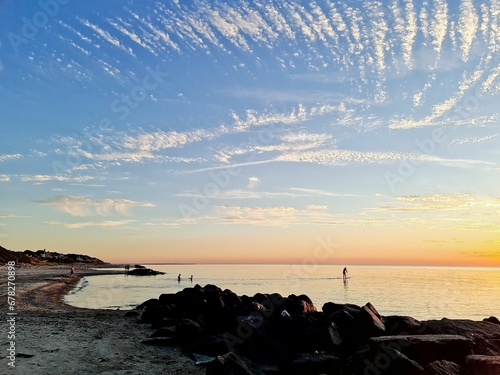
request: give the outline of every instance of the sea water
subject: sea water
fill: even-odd
[[[500,317],[500,268],[428,267],[362,266],[348,266],[349,279],[344,282],[342,276],[343,267],[330,265],[212,265],[191,264],[187,265],[146,265],[167,274],[156,276],[99,275],[82,278],[76,288],[64,298],[67,303],[76,307],[111,309],[131,309],[150,298],[158,298],[161,293],[175,293],[185,288],[197,285],[215,284],[222,289],[229,289],[240,295],[253,295],[257,293],[279,293],[284,296],[304,294],[308,295],[319,311],[325,302],[346,303],[361,305],[371,302],[382,315],[408,315],[420,320],[448,318],[481,320],[490,316]],[[181,282],[177,280],[181,273]]]

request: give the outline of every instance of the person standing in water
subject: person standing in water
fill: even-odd
[[[345,282],[347,279],[348,275],[348,271],[346,267],[344,267],[343,272],[343,281]]]
[[[178,277],[178,282],[182,281],[181,280],[181,274],[179,274]]]

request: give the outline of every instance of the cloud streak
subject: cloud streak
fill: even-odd
[[[145,202],[140,202],[124,199],[97,199],[95,200],[77,196],[69,196],[61,195],[53,198],[42,200],[38,200],[33,202],[43,205],[54,206],[60,211],[70,215],[78,217],[99,216],[128,215],[130,214],[130,209],[136,207],[154,207],[154,204]]]
[[[116,221],[108,220],[106,221],[96,221],[82,222],[72,223],[50,222],[44,222],[45,225],[56,226],[62,226],[68,229],[81,229],[89,227],[108,228],[112,228],[123,227],[136,221],[132,220],[122,220]]]

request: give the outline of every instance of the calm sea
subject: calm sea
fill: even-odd
[[[348,303],[363,305],[370,301],[382,315],[407,315],[420,319],[460,318],[478,320],[491,316],[500,317],[500,268],[415,267],[371,266],[348,266],[349,278],[345,284],[342,279],[342,266],[266,265],[148,265],[149,268],[165,272],[165,275],[144,277],[120,275],[92,276],[83,278],[72,292],[66,296],[66,302],[77,307],[113,309],[130,309],[150,298],[156,298],[163,293],[173,293],[196,284],[214,284],[223,289],[229,289],[238,294],[253,295],[258,292],[265,293],[277,292],[285,296],[292,294],[307,294],[319,310],[325,302]],[[176,280],[180,272],[182,281]],[[192,282],[188,279],[192,274],[194,278]]]

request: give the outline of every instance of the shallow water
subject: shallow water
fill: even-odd
[[[348,266],[350,278],[345,284],[342,279],[342,266],[298,265],[149,265],[148,267],[167,273],[165,275],[141,277],[137,276],[115,275],[92,276],[83,278],[72,292],[65,297],[66,302],[77,307],[115,309],[130,309],[150,298],[156,298],[163,293],[173,293],[196,284],[214,284],[223,289],[229,289],[238,294],[272,293],[277,292],[285,296],[291,294],[307,294],[320,310],[324,302],[349,303],[361,305],[371,302],[382,315],[408,315],[420,319],[460,318],[479,320],[492,315],[500,318],[500,268],[353,266]],[[182,274],[181,282],[176,281],[178,273]],[[189,275],[194,275],[193,283],[189,279]]]

